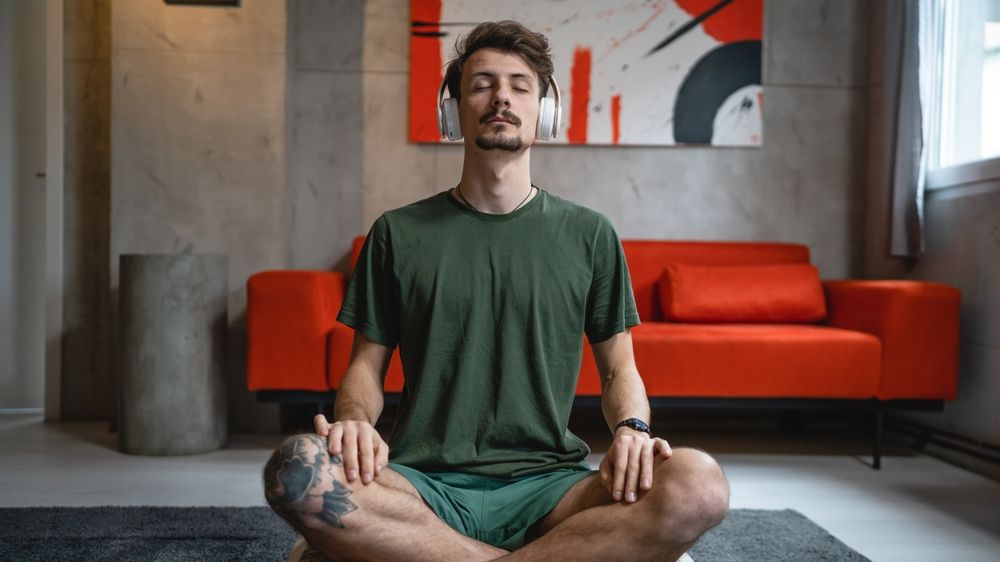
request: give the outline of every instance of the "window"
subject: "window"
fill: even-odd
[[[926,85],[930,98],[928,110],[928,188],[942,187],[942,176],[935,170],[958,167],[966,181],[996,177],[997,163],[991,160],[1000,159],[1000,0],[939,0],[924,3],[926,10],[921,14],[924,52],[922,71],[931,79]],[[989,175],[967,173],[983,168],[980,164],[988,164]]]
[[[985,22],[982,98],[981,158],[1000,156],[1000,18],[1000,14],[994,14],[995,20],[990,20]]]

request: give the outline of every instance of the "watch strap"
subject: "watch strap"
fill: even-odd
[[[642,420],[637,418],[629,418],[619,422],[616,426],[615,430],[622,427],[627,427],[636,431],[644,432],[651,436],[650,426]]]

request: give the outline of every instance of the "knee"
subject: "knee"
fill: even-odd
[[[345,484],[343,472],[337,457],[331,457],[326,448],[326,441],[315,434],[303,434],[288,438],[275,450],[265,465],[263,473],[265,499],[276,512],[295,526],[311,527],[318,523],[343,528],[340,517],[356,508],[349,498],[352,492]]]
[[[711,456],[697,449],[676,448],[671,457],[659,464],[654,481],[655,490],[653,507],[657,512],[655,519],[660,522],[656,529],[670,542],[692,543],[705,532],[723,521],[729,510],[729,484],[720,466]]]

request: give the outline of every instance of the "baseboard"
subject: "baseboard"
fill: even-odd
[[[885,425],[888,438],[902,442],[909,448],[918,451],[995,480],[1000,481],[1000,445],[973,438],[956,433],[938,429],[907,419],[895,416],[886,416]]]
[[[40,408],[0,408],[0,415],[7,414],[18,414],[22,415],[29,414],[44,414],[44,408],[38,407]]]

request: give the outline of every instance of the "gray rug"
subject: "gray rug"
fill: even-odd
[[[5,561],[178,561],[283,561],[294,543],[295,533],[265,507],[237,508],[100,507],[92,508],[0,508],[0,560]],[[722,525],[708,533],[689,554],[695,562],[758,561],[780,562],[843,561],[863,561],[867,560],[796,511],[733,510]]]
[[[800,513],[789,509],[777,511],[740,509],[731,511],[722,524],[708,532],[688,553],[695,562],[721,561],[816,562],[824,561],[851,562],[870,562],[867,558],[856,552]]]

